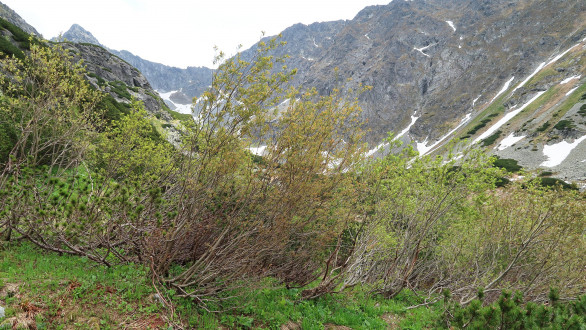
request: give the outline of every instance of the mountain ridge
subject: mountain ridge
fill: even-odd
[[[484,1],[425,0],[421,1],[393,1],[387,5],[369,6],[360,11],[353,19],[309,24],[294,24],[280,33],[286,45],[276,50],[275,55],[289,54],[288,67],[299,69],[292,84],[316,89],[322,94],[327,94],[336,86],[355,88],[360,84],[373,87],[358,97],[370,132],[366,141],[375,146],[391,131],[400,132],[403,143],[412,145],[421,153],[440,153],[445,144],[465,138],[477,140],[497,121],[514,112],[541,92],[558,103],[543,103],[540,97],[526,107],[531,110],[540,104],[536,112],[544,118],[531,120],[542,123],[551,122],[549,128],[540,133],[535,125],[526,124],[539,139],[533,142],[519,141],[534,154],[497,150],[503,138],[516,136],[508,127],[492,140],[498,144],[487,152],[508,157],[518,155],[526,167],[536,169],[541,167],[549,143],[581,138],[586,131],[577,115],[581,100],[570,106],[573,111],[553,111],[570,99],[575,100],[566,89],[554,88],[567,79],[577,76],[571,84],[580,92],[585,80],[584,65],[574,51],[563,54],[570,46],[580,43],[586,36],[586,3],[579,1],[508,0]],[[127,51],[109,50],[141,71],[158,91],[163,92],[169,105],[185,104],[184,111],[189,111],[189,99],[198,96],[210,83],[213,70],[208,68],[179,69],[148,61]],[[572,129],[562,133],[552,129],[560,119],[574,116]],[[586,176],[577,165],[566,173],[559,172],[561,177],[584,180]],[[72,41],[88,42],[89,32],[82,30]],[[255,46],[242,52],[243,58],[252,58]],[[557,56],[560,63],[545,66]],[[507,124],[512,126],[520,117]],[[475,129],[482,121],[484,126]],[[337,79],[331,75],[337,71]]]

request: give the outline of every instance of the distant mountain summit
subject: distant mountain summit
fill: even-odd
[[[90,32],[86,30],[78,24],[73,24],[68,31],[61,36],[52,38],[52,41],[68,41],[78,43],[88,43],[100,46],[103,46]]]
[[[15,12],[10,8],[1,2],[0,3],[0,17],[2,17],[11,23],[15,25],[24,31],[30,34],[34,34],[38,36],[42,36],[35,28],[30,25]]]

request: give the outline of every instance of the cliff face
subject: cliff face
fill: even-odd
[[[437,139],[471,109],[474,100],[479,104],[488,102],[505,82],[514,77],[513,83],[520,81],[523,76],[530,73],[533,67],[558,49],[562,49],[586,34],[585,18],[586,4],[582,1],[443,1],[429,0],[425,1],[394,1],[385,6],[368,7],[341,28],[314,58],[308,69],[302,68],[297,82],[307,87],[315,87],[324,94],[342,80],[353,78],[347,85],[355,86],[359,83],[374,86],[372,90],[364,94],[360,98],[371,133],[369,137],[372,143],[385,136],[388,131],[400,131],[409,124],[412,115],[419,117],[409,134],[418,141]],[[337,66],[341,80],[335,81],[331,74]],[[302,57],[300,51],[291,57]]]
[[[130,64],[112,54],[107,50],[99,46],[89,44],[65,43],[64,45],[71,50],[77,60],[82,60],[88,72],[88,78],[90,82],[95,87],[113,96],[118,102],[125,103],[130,103],[132,97],[143,102],[147,111],[165,120],[172,120],[172,118],[163,102],[158,95],[152,88],[149,82],[143,74]]]

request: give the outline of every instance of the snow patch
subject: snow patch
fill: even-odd
[[[426,137],[426,138],[423,142],[419,143],[420,142],[416,143],[417,152],[418,151],[420,155],[421,156],[422,156],[426,154],[432,149],[435,144],[432,144],[430,147],[426,146],[428,139],[428,137]]]
[[[586,135],[576,140],[572,143],[570,143],[563,141],[553,145],[544,145],[543,154],[548,157],[548,160],[542,163],[540,166],[551,167],[557,166],[563,162],[569,155],[573,149],[579,145],[582,141],[586,140]]]
[[[463,40],[463,36],[460,36],[459,40]]]
[[[157,91],[162,99],[171,103],[175,106],[175,110],[172,110],[183,114],[191,114],[193,113],[192,104],[180,104],[173,102],[170,98],[170,96],[179,91],[175,91],[165,92],[165,93]]]
[[[420,143],[417,143],[417,149],[422,157],[424,155],[428,152],[433,149],[447,138],[466,123],[470,120],[472,113],[468,113],[460,122],[457,126],[439,139],[433,144],[430,146],[426,146],[427,142],[427,137],[424,142]]]
[[[582,77],[579,75],[575,76],[573,76],[566,79],[559,83],[561,84],[561,85],[569,83],[570,81],[575,79],[579,79]]]
[[[388,143],[383,142],[374,148],[370,150],[366,153],[366,156],[369,157],[375,154],[375,153],[388,145]]]
[[[515,137],[513,132],[510,135],[503,139],[500,143],[497,148],[497,150],[501,151],[506,149],[526,137],[527,136],[521,136]]]
[[[416,112],[412,115],[411,116],[411,123],[403,130],[396,136],[392,139],[395,140],[396,140],[400,138],[406,134],[415,123],[420,117],[421,116],[416,116]]]
[[[456,29],[456,28],[453,22],[448,20],[448,21],[445,22],[452,28],[455,33]]]
[[[398,139],[405,135],[420,117],[421,116],[416,116],[416,111],[411,117],[411,123],[403,130],[396,136],[393,139],[393,141]],[[387,146],[390,143],[383,142],[374,148],[370,150],[366,153],[366,156],[371,156],[381,149]]]
[[[472,108],[474,108],[475,105],[478,100],[480,99],[481,95],[480,95],[475,99],[474,99],[472,104]]]
[[[573,93],[576,89],[578,89],[579,86],[576,87],[572,89],[566,93],[566,96],[568,96]]]
[[[494,96],[490,103],[491,103],[498,97],[507,90],[514,79],[514,75],[510,80],[506,82],[502,89]]]
[[[368,33],[364,35],[366,38],[370,40],[370,36],[369,38]]]
[[[316,43],[315,38],[316,37],[312,37],[312,40],[315,47],[317,48],[320,46]]]
[[[538,93],[524,105],[517,109],[508,113],[496,123],[486,131],[474,140],[473,143],[474,144],[490,136],[502,126],[517,115],[538,98],[546,91],[542,91]]]
[[[512,91],[514,92],[518,89],[522,87],[534,76],[546,65],[546,62],[544,62],[540,64],[537,69],[522,82]]]
[[[414,47],[414,50],[416,50],[420,52],[422,54],[428,57],[430,57],[429,55],[423,52],[423,51],[432,46],[431,44],[424,47],[420,48],[418,48]]]
[[[259,156],[262,156],[266,154],[266,150],[267,146],[261,146],[259,147],[250,147],[249,150],[252,154]]]

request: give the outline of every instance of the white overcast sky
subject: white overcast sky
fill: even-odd
[[[147,60],[184,68],[188,66],[211,66],[214,54],[214,45],[229,54],[233,54],[240,43],[247,49],[259,40],[262,30],[268,35],[274,35],[296,23],[309,23],[345,19],[351,19],[363,8],[370,5],[387,4],[392,0],[177,0],[0,0],[14,10],[47,39],[54,37],[68,30],[72,24],[77,23],[89,31],[104,45],[117,50],[127,50]]]

